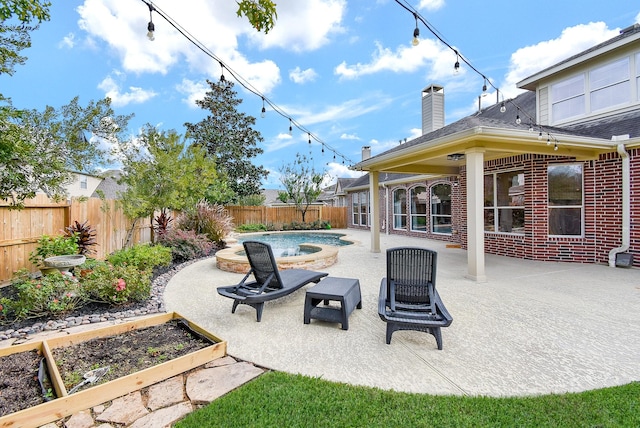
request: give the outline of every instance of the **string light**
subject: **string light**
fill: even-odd
[[[293,126],[303,132],[307,132],[309,139],[309,144],[311,144],[311,138],[321,144],[334,153],[334,159],[336,154],[340,155],[343,159],[347,160],[350,164],[354,163],[331,146],[322,141],[303,126],[292,118],[282,109],[262,94],[245,79],[232,69],[192,35],[188,31],[169,16],[161,9],[156,6],[149,0],[140,0],[147,5],[150,11],[155,11],[159,15],[177,31],[196,47],[212,59],[219,62],[222,70],[220,81],[226,81],[224,74],[225,68],[235,81],[248,91],[262,98],[263,102],[263,106],[262,113],[266,113],[266,103],[270,106],[272,110],[290,121],[289,130],[291,136]],[[149,26],[155,31],[155,27],[151,21]],[[417,25],[417,16],[416,18],[416,27]]]
[[[219,62],[221,69],[221,73],[220,80],[221,82],[225,82],[226,80],[224,74],[224,64],[221,62]]]
[[[418,25],[418,18],[417,13],[414,13],[415,20],[416,22],[416,26],[413,32],[413,37],[412,44],[413,46],[417,46],[419,43],[419,35],[420,33]]]
[[[261,113],[261,118],[265,118],[266,117],[265,100],[263,96],[262,99],[262,104],[263,102]]]
[[[150,3],[149,3],[147,4],[149,9],[150,20],[147,27],[148,32],[147,33],[147,37],[150,41],[154,41],[155,39],[154,35],[155,29],[154,23],[152,21],[152,14],[153,10],[155,10],[152,4]]]
[[[487,84],[496,90],[496,103],[500,101],[499,94],[500,90],[483,74],[455,49],[439,33],[418,11],[405,0],[395,0],[396,3],[412,14],[416,20],[416,31],[419,35],[418,20],[422,22],[427,29],[442,43],[456,54],[456,61],[454,65],[454,72],[458,72],[461,60],[472,70],[482,77],[484,83],[482,86],[482,96],[487,96]],[[507,111],[506,103],[513,104],[518,110],[516,117],[516,124],[520,125],[523,121],[520,117],[520,107],[512,100],[502,101],[499,111],[503,113]],[[529,118],[529,131],[533,132],[534,123],[539,127],[538,140],[542,140],[543,127],[535,122],[533,117],[529,115],[526,111],[521,112]],[[555,142],[554,150],[558,150],[558,140],[551,136],[550,132],[547,132],[549,145],[552,137]],[[477,101],[480,102],[480,96]]]

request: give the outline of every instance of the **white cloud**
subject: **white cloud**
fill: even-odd
[[[347,0],[308,0],[304,1],[296,0],[278,0],[277,5],[277,25],[267,34],[260,33],[252,29],[248,36],[263,49],[278,47],[296,52],[313,51],[329,43],[332,34],[345,32],[341,25],[346,12]]]
[[[72,49],[75,45],[75,34],[73,33],[68,33],[58,44],[59,49],[60,48],[65,48]]]
[[[265,152],[271,152],[286,148],[287,147],[301,143],[301,139],[296,139],[287,133],[280,133],[271,141],[265,142]]]
[[[361,98],[348,100],[342,103],[338,104],[323,106],[322,111],[312,111],[308,109],[302,109],[297,112],[296,119],[300,124],[308,125],[329,122],[337,120],[344,120],[362,116],[371,112],[383,109],[391,103],[391,99],[379,94],[370,94],[373,96],[366,98]]]
[[[455,61],[455,54],[447,47],[430,39],[422,39],[417,47],[400,45],[394,52],[388,48],[383,47],[381,43],[376,42],[376,49],[369,63],[357,63],[349,66],[345,60],[334,69],[334,73],[342,79],[355,79],[360,77],[385,71],[400,73],[414,72],[430,65],[429,76],[435,79],[445,76],[451,76],[452,65]]]
[[[153,90],[146,90],[139,87],[130,86],[127,92],[121,92],[120,86],[111,76],[107,76],[103,81],[98,84],[98,88],[105,92],[105,97],[110,97],[112,106],[117,107],[123,107],[132,104],[141,104],[157,95]]]
[[[196,105],[196,101],[199,100],[204,99],[206,93],[209,88],[206,82],[195,82],[189,79],[183,79],[180,83],[176,85],[175,89],[184,96],[182,100],[186,104],[191,108],[200,108]]]
[[[297,67],[289,72],[289,76],[292,81],[299,84],[302,84],[313,81],[319,76],[311,67],[305,70],[301,70],[300,67]]]
[[[146,30],[149,19],[149,13],[144,4],[137,2],[123,2],[119,0],[86,0],[77,9],[80,16],[79,27],[87,33],[88,40],[103,40],[120,59],[122,68],[127,72],[165,74],[180,66],[207,76],[221,75],[220,63],[202,52],[160,16],[159,10],[178,24],[188,28],[187,32],[207,51],[217,57],[233,71],[261,92],[268,93],[280,82],[280,71],[276,64],[269,60],[251,61],[238,50],[238,37],[254,31],[244,18],[237,18],[235,1],[212,2],[204,0],[192,0],[188,8],[177,2],[162,2],[162,10],[157,2],[153,3],[158,10],[152,14],[155,30],[155,41],[151,42],[146,38]]]
[[[635,19],[635,23],[640,23],[640,14],[639,12]]]
[[[361,140],[361,138],[354,134],[348,134],[342,133],[344,134],[340,135],[340,139],[345,140]]]
[[[325,170],[327,174],[326,174],[325,178],[327,182],[322,185],[328,185],[335,181],[335,178],[357,178],[365,174],[364,172],[360,171],[351,170],[347,166],[337,162],[329,162]]]
[[[522,92],[516,88],[516,83],[542,70],[589,48],[618,35],[620,29],[608,29],[606,24],[602,22],[594,22],[587,24],[582,24],[564,29],[559,37],[551,40],[541,42],[535,45],[519,49],[511,55],[510,66],[501,89],[505,97],[512,97]]]
[[[425,9],[430,11],[437,10],[443,7],[446,1],[442,0],[420,0],[419,4],[418,5],[418,9]]]

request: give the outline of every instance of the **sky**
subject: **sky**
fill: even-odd
[[[25,65],[18,66],[13,76],[0,75],[0,92],[18,108],[43,110],[46,105],[58,108],[79,95],[81,105],[109,96],[116,114],[135,114],[128,124],[133,138],[145,123],[184,134],[184,123],[198,123],[210,113],[196,106],[195,101],[204,97],[208,80],[217,81],[226,68],[225,78],[233,80],[229,70],[254,93],[237,83],[234,88],[242,102],[237,109],[256,118],[255,128],[265,139],[257,145],[265,151],[253,161],[271,171],[263,187],[280,189],[279,170],[294,160],[297,152],[308,157],[315,171],[325,171],[330,181],[338,177],[356,177],[362,174],[348,168],[362,159],[362,146],[370,146],[373,156],[421,134],[421,92],[432,83],[444,87],[446,125],[475,112],[485,76],[490,82],[488,96],[482,98],[483,107],[496,102],[495,86],[506,100],[521,93],[516,83],[570,56],[618,35],[620,30],[640,21],[640,5],[628,0],[585,0],[578,2],[542,0],[529,4],[498,0],[484,2],[444,0],[399,1],[417,10],[440,40],[420,21],[420,44],[412,46],[416,18],[395,0],[276,0],[278,16],[275,27],[267,34],[254,30],[245,18],[237,17],[235,0],[153,0],[155,7],[195,39],[209,55],[188,40],[155,11],[152,15],[156,39],[150,42],[146,36],[150,10],[142,0],[69,0],[53,2],[51,19],[32,34],[32,47],[22,52],[28,59]],[[458,73],[454,73],[455,48],[480,74],[463,62]],[[300,125],[289,135],[289,118]],[[262,96],[267,100],[265,118],[261,118]]]

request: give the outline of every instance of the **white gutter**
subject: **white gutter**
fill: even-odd
[[[617,144],[617,151],[622,159],[622,244],[620,247],[614,248],[609,252],[609,267],[616,267],[616,255],[628,251],[630,244],[630,163],[629,154],[626,152],[624,144]]]

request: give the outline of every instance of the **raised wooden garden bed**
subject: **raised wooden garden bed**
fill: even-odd
[[[36,351],[43,357],[46,364],[50,386],[48,393],[49,401],[0,417],[0,427],[37,427],[111,400],[185,372],[226,355],[227,343],[186,319],[176,312],[148,317],[116,325],[91,330],[83,332],[0,349],[0,357],[26,352]],[[206,342],[197,350],[163,362],[155,361],[152,366],[118,378],[94,385],[90,385],[70,394],[62,378],[68,378],[67,374],[63,375],[54,355],[66,350],[90,341],[130,335],[151,327],[167,326],[178,323],[198,340]],[[153,353],[155,344],[135,344]]]

